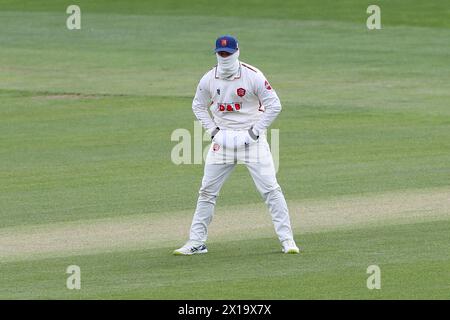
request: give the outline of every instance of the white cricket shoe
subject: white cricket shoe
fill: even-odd
[[[189,255],[200,254],[204,254],[208,252],[207,248],[205,244],[200,242],[194,241],[189,240],[185,245],[180,248],[173,251],[173,255]]]
[[[288,254],[298,254],[300,250],[299,249],[296,244],[294,240],[286,240],[282,242],[282,252]]]

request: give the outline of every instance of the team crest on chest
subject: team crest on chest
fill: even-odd
[[[237,94],[239,97],[243,97],[245,95],[246,91],[244,88],[238,88],[237,90]]]

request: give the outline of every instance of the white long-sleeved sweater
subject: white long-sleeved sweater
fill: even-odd
[[[206,130],[210,133],[217,127],[221,129],[243,130],[247,130],[253,127],[254,134],[259,135],[267,129],[275,119],[281,111],[282,107],[279,99],[275,91],[270,85],[261,71],[254,67],[241,61],[240,67],[236,77],[232,80],[222,80],[217,77],[217,67],[213,68],[204,75],[199,82],[192,106],[193,112]],[[208,112],[208,109],[212,112],[213,119]]]

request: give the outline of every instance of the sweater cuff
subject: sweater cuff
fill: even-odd
[[[206,128],[206,132],[211,136],[214,130],[216,130],[217,126],[215,125],[211,127],[207,129]]]
[[[221,129],[218,127],[214,128],[210,131],[210,135],[212,139],[219,131]]]
[[[259,133],[255,133],[255,130],[254,132],[253,127],[249,129],[248,132],[251,138],[256,141],[259,137]]]

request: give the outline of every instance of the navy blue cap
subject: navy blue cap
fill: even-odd
[[[238,43],[237,39],[229,35],[225,35],[218,38],[217,37],[215,52],[226,51],[224,52],[235,53],[238,49]]]

